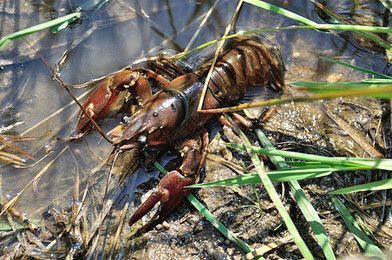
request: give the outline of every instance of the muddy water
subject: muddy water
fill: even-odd
[[[138,2],[118,0],[104,4],[101,8],[87,11],[79,22],[57,34],[41,32],[11,43],[0,54],[0,130],[10,129],[11,133],[21,133],[34,139],[23,146],[34,155],[35,161],[28,161],[29,168],[17,168],[7,165],[1,167],[0,196],[11,200],[49,161],[55,160],[44,174],[24,191],[16,206],[32,219],[39,218],[48,207],[64,208],[70,205],[75,187],[75,180],[79,177],[81,191],[87,184],[96,186],[96,192],[102,193],[105,185],[107,169],[96,171],[104,163],[112,148],[96,133],[90,133],[79,141],[68,143],[62,140],[73,131],[77,110],[75,105],[67,106],[72,100],[60,86],[52,80],[51,73],[29,44],[33,46],[52,66],[56,66],[65,51],[67,56],[60,69],[60,75],[67,84],[78,84],[105,75],[130,64],[134,61],[163,49],[182,50],[188,46],[206,13],[211,8],[215,9],[190,46],[196,46],[221,35],[237,4],[232,1],[142,1]],[[278,31],[267,35],[281,50],[287,71],[287,81],[324,81],[361,80],[370,76],[323,61],[320,56],[336,57],[351,63],[381,72],[387,67],[383,53],[347,33],[328,33],[309,30]],[[341,99],[330,103],[311,105],[288,105],[278,108],[278,112],[264,127],[275,134],[272,138],[283,146],[289,142],[316,144],[330,154],[365,155],[362,148],[349,139],[347,134],[332,126],[331,119],[322,112],[324,106],[341,116],[360,131],[369,131],[369,141],[376,135],[378,121],[382,114],[381,103],[368,99]],[[215,231],[187,206],[186,213],[182,209],[180,218],[171,218],[177,228],[165,230],[143,237],[141,243],[128,242],[140,258],[147,255],[156,257],[165,252],[174,257],[188,256],[209,257],[228,257],[241,254],[238,250]],[[251,210],[237,210],[244,202],[242,196],[252,196],[252,190],[215,190],[201,191],[200,196],[213,211],[242,235],[251,244],[260,245],[270,233],[266,231],[245,231],[253,223],[262,223],[272,230],[279,228],[280,222],[275,212],[270,211],[259,218],[255,217]],[[64,14],[79,5],[82,1],[16,1],[6,0],[1,3],[0,24],[0,37],[10,33]],[[236,31],[265,27],[286,26],[296,23],[281,16],[244,4],[237,20]],[[353,19],[357,12],[368,15],[376,13],[375,22],[384,22],[385,18],[379,19],[384,9],[373,3],[366,6],[376,11],[369,12],[354,5],[357,1],[338,1],[345,19]],[[308,1],[272,1],[279,5],[318,22],[322,22],[315,7]],[[222,172],[210,161],[207,167],[206,179],[211,180],[231,174]],[[127,187],[132,189],[158,173],[135,175]],[[223,148],[218,134],[211,149],[219,154]],[[121,118],[114,118],[103,124],[104,131],[109,129]],[[229,196],[235,197],[230,204],[217,198]],[[72,89],[77,97],[87,89]],[[129,201],[133,204],[133,192],[126,191]],[[248,221],[241,227],[241,217]],[[145,184],[143,188],[153,188],[152,184]],[[194,240],[194,236],[201,240],[198,245]],[[113,187],[117,184],[113,180],[109,187]],[[55,159],[64,148],[64,153]],[[190,231],[193,237],[185,236]],[[331,4],[332,9],[337,7]]]

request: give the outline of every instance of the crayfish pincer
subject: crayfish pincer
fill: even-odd
[[[117,150],[122,151],[129,149],[144,149],[161,151],[172,145],[181,151],[182,157],[181,165],[175,170],[168,173],[160,182],[157,189],[137,210],[130,218],[129,224],[133,225],[160,201],[160,207],[157,213],[149,223],[144,227],[145,231],[152,227],[168,215],[182,200],[190,192],[185,187],[198,181],[199,174],[205,163],[208,142],[208,138],[203,129],[212,118],[214,114],[198,113],[197,108],[205,80],[212,63],[208,61],[195,71],[178,75],[174,79],[169,79],[151,70],[144,68],[129,68],[111,76],[92,94],[84,105],[92,118],[97,119],[106,115],[108,111],[112,110],[113,104],[120,103],[122,107],[125,99],[136,104],[138,109],[133,109],[132,113],[128,110],[129,120],[114,129],[109,133]],[[234,105],[241,101],[249,87],[267,88],[280,95],[284,86],[284,67],[279,51],[268,42],[259,37],[253,36],[239,36],[228,41],[214,66],[203,104],[203,109],[211,109],[229,105]],[[75,132],[83,133],[91,127],[85,118],[81,116]],[[150,86],[158,86],[159,90],[154,92]],[[126,99],[119,98],[125,95],[129,96]]]

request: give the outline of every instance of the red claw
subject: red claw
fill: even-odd
[[[172,171],[162,178],[158,185],[158,190],[153,193],[137,210],[131,217],[129,221],[129,225],[131,226],[134,224],[150,211],[158,202],[161,202],[160,207],[157,212],[154,216],[143,228],[138,231],[142,233],[146,232],[159,223],[188,195],[189,191],[185,187],[195,183],[195,178],[185,177],[177,171]]]

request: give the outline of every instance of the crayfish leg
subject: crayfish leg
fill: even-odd
[[[139,70],[149,78],[152,78],[163,88],[171,81],[167,79],[163,76],[151,70],[142,68]]]

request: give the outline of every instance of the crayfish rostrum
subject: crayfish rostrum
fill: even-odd
[[[169,146],[174,146],[180,150],[182,157],[182,163],[177,169],[168,173],[160,182],[157,189],[137,210],[130,218],[129,222],[131,226],[161,201],[160,209],[154,218],[145,226],[146,230],[159,222],[173,210],[189,192],[185,187],[196,182],[205,162],[208,137],[200,134],[207,123],[211,120],[214,114],[198,113],[197,108],[205,80],[211,65],[211,60],[200,66],[197,70],[190,72],[175,72],[172,80],[152,70],[144,68],[128,68],[109,77],[92,93],[84,105],[85,110],[94,121],[104,117],[116,107],[127,107],[129,118],[122,124],[109,132],[117,152],[132,149],[150,149],[161,151]],[[248,88],[252,87],[269,88],[278,94],[282,92],[284,85],[284,66],[278,50],[260,37],[252,36],[239,36],[228,41],[218,58],[212,72],[203,104],[203,109],[211,109],[238,103],[243,97]],[[75,130],[75,134],[82,134],[92,128],[88,118],[82,114]],[[157,86],[161,89],[154,93],[151,85]],[[124,105],[130,103],[134,105]]]

